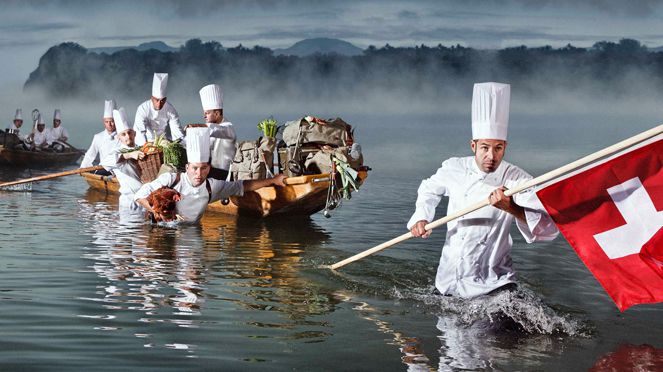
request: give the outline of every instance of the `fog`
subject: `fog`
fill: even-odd
[[[273,116],[281,123],[310,114],[324,118],[341,117],[356,128],[356,139],[363,145],[366,161],[379,175],[420,178],[427,176],[447,157],[469,155],[471,94],[473,82],[496,81],[512,84],[508,159],[535,174],[552,169],[659,124],[663,113],[663,90],[660,77],[638,66],[619,68],[617,74],[602,78],[590,75],[580,75],[544,62],[539,70],[518,75],[511,70],[496,68],[495,60],[483,59],[472,73],[457,76],[434,65],[426,64],[413,68],[393,65],[397,62],[384,59],[373,64],[369,74],[362,74],[354,63],[337,63],[331,74],[317,74],[310,65],[304,64],[290,76],[275,76],[259,66],[243,66],[241,76],[223,75],[217,79],[208,76],[196,66],[181,66],[169,75],[168,99],[178,111],[183,124],[202,122],[202,108],[197,91],[205,84],[218,83],[224,88],[224,115],[234,124],[240,140],[255,140],[259,135],[256,125],[260,119]],[[24,130],[30,129],[30,111],[38,107],[50,127],[54,108],[62,109],[63,124],[69,131],[72,144],[83,149],[88,146],[94,134],[102,130],[103,99],[114,98],[132,119],[138,105],[150,97],[152,72],[123,71],[124,76],[138,76],[138,82],[121,80],[111,85],[105,84],[114,77],[90,75],[84,93],[72,97],[67,91],[6,89],[0,93],[0,116],[8,127],[16,107],[22,107],[25,119]],[[122,91],[123,83],[133,88]]]

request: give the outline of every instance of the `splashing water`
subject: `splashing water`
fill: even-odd
[[[502,291],[492,295],[481,296],[471,299],[431,294],[432,288],[422,288],[407,292],[401,291],[395,288],[391,291],[394,297],[401,299],[411,299],[422,302],[434,312],[439,313],[453,313],[458,315],[457,319],[460,324],[468,327],[481,322],[488,322],[491,329],[496,330],[514,330],[528,334],[561,335],[589,337],[590,333],[588,325],[565,314],[559,314],[553,309],[547,305],[532,291],[520,285],[515,291]]]
[[[0,191],[8,191],[25,192],[29,192],[33,190],[33,186],[32,182],[28,182],[26,183],[0,187]]]

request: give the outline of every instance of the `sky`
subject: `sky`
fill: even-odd
[[[316,37],[340,38],[363,48],[373,45],[380,47],[388,43],[393,46],[430,45],[462,45],[477,48],[499,48],[521,45],[533,46],[550,45],[557,47],[570,43],[576,46],[588,47],[601,40],[617,41],[622,38],[635,38],[650,47],[663,46],[663,6],[652,0],[618,1],[534,0],[392,1],[248,0],[244,1],[182,0],[111,1],[67,0],[46,1],[36,0],[0,0],[0,83],[18,89],[38,63],[39,57],[51,46],[70,40],[87,47],[124,46],[159,40],[176,47],[193,38],[219,41],[223,46],[258,45],[274,48],[287,47],[302,39]]]

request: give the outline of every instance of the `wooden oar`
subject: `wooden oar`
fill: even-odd
[[[663,124],[594,153],[524,183],[513,189],[508,190],[503,194],[510,196],[530,188],[544,183],[591,163],[602,158],[620,151],[663,133]],[[413,237],[412,233],[409,232],[336,263],[325,267],[334,270],[353,262],[378,252]],[[455,219],[491,204],[489,200],[485,199],[473,205],[430,223],[425,226],[425,230],[431,230]]]
[[[66,171],[51,174],[47,175],[29,178],[10,182],[0,183],[0,187],[6,187],[21,184],[38,181],[47,180],[60,177],[72,175],[104,169],[103,166],[92,166],[90,167],[82,168]]]

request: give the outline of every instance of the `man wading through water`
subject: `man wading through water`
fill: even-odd
[[[435,209],[444,195],[449,198],[447,214],[451,214],[488,196],[491,205],[473,212],[448,223],[448,229],[437,271],[435,283],[436,289],[442,294],[470,298],[489,293],[499,288],[515,288],[515,275],[510,254],[512,242],[509,232],[514,216],[519,230],[527,242],[553,240],[558,234],[557,228],[538,200],[533,190],[525,191],[510,197],[504,195],[505,190],[516,186],[532,178],[527,172],[503,160],[507,144],[507,133],[509,116],[510,88],[509,84],[489,83],[474,84],[472,107],[472,140],[469,144],[474,156],[447,159],[431,178],[423,180],[419,188],[415,211],[407,225],[414,236],[426,238],[432,233],[423,227],[434,219]]]

